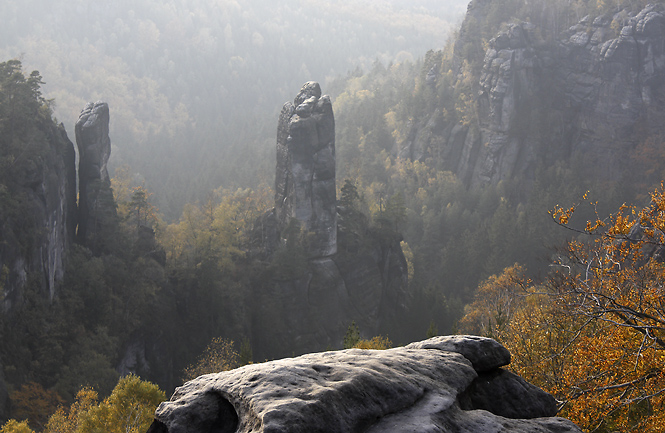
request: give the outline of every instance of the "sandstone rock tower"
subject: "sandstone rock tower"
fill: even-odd
[[[87,103],[81,113],[75,127],[76,142],[79,150],[79,211],[77,237],[79,242],[95,251],[99,251],[103,248],[99,243],[99,233],[115,218],[116,214],[107,167],[111,149],[109,134],[109,108],[107,103],[103,102]]]
[[[275,211],[279,226],[285,228],[293,217],[300,222],[303,229],[312,234],[310,240],[307,252],[311,258],[332,256],[337,250],[336,189],[335,182],[335,129],[332,105],[328,95],[321,95],[321,88],[317,82],[306,82],[293,102],[287,102],[282,109],[279,120],[277,135],[277,161],[275,187]]]

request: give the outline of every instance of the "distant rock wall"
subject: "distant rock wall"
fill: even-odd
[[[492,432],[579,433],[580,429],[568,420],[556,418],[557,406],[553,397],[519,377],[501,368],[510,363],[510,353],[494,340],[469,336],[440,337],[398,348],[381,351],[355,349],[304,355],[300,357],[250,365],[231,371],[201,376],[178,388],[169,401],[160,404],[148,433],[269,432],[297,433],[304,432],[348,433],[355,432]]]
[[[332,106],[329,96],[321,94],[321,88],[317,82],[309,82],[304,84],[293,103],[288,102],[284,105],[279,119],[277,137],[277,161],[275,187],[275,208],[277,220],[282,229],[287,226],[289,219],[294,218],[301,222],[305,230],[312,233],[307,252],[312,257],[329,257],[337,252],[337,228],[335,166],[335,126]]]
[[[615,180],[626,167],[624,156],[637,144],[640,134],[662,131],[665,108],[665,6],[652,3],[637,14],[621,11],[614,15],[583,19],[553,42],[544,42],[539,28],[528,22],[512,23],[490,40],[479,79],[476,100],[477,121],[470,125],[446,124],[439,109],[414,124],[410,142],[403,143],[400,153],[419,160],[435,155],[445,169],[453,171],[470,186],[494,184],[517,175],[531,175],[539,164],[548,164],[561,159],[568,160],[576,154],[599,174]],[[458,70],[463,59],[460,53],[470,35],[465,29],[488,13],[492,0],[473,0],[457,41],[454,70]]]

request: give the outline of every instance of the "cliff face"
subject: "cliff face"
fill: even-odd
[[[516,176],[530,176],[538,163],[547,164],[559,159],[580,158],[608,179],[616,179],[626,167],[624,157],[636,144],[641,133],[651,133],[662,129],[662,115],[665,102],[665,18],[663,4],[648,6],[636,14],[625,10],[615,14],[593,18],[586,17],[552,41],[544,42],[542,29],[529,22],[512,23],[490,40],[474,90],[474,109],[476,120],[466,124],[447,124],[436,110],[416,124],[412,135],[416,138],[401,151],[422,159],[437,154],[444,167],[455,172],[471,186],[497,182]],[[456,69],[461,75],[462,49],[469,42],[471,25],[488,12],[493,2],[475,0],[471,4],[455,48]]]
[[[66,249],[74,239],[98,252],[102,247],[98,241],[100,231],[109,223],[109,215],[115,216],[115,209],[106,164],[110,154],[110,142],[108,134],[109,112],[107,103],[89,103],[84,109],[76,125],[77,144],[79,149],[79,192],[80,205],[77,210],[75,150],[62,125],[57,127],[48,121],[36,116],[30,120],[40,133],[38,142],[26,146],[32,146],[31,153],[21,154],[12,167],[13,177],[8,181],[3,181],[3,192],[8,192],[10,199],[6,204],[0,225],[1,242],[0,247],[0,285],[4,290],[3,308],[8,311],[21,297],[21,288],[27,284],[30,278],[37,278],[37,283],[52,299],[55,294],[57,283],[63,278]],[[24,132],[24,137],[32,136]]]
[[[58,127],[50,122],[38,122],[44,138],[38,144],[40,151],[35,155],[25,156],[23,160],[17,159],[15,163],[23,167],[16,172],[9,185],[3,185],[11,195],[12,200],[4,210],[4,217],[0,224],[0,268],[2,272],[0,284],[4,289],[3,309],[7,312],[21,297],[21,288],[27,284],[30,277],[36,278],[35,282],[51,298],[55,295],[56,284],[64,275],[65,251],[73,238],[76,222],[76,191],[75,154],[73,145],[67,136],[62,125]]]

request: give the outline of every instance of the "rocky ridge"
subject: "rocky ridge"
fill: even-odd
[[[510,363],[510,353],[493,339],[468,336],[434,337],[436,338],[402,347],[383,351],[355,349],[320,353],[246,366],[235,370],[201,376],[178,388],[169,401],[159,405],[148,433],[215,432],[319,432],[336,433],[359,432],[435,432],[458,431],[525,432],[582,432],[571,421],[555,417],[558,408],[553,397],[501,367]]]

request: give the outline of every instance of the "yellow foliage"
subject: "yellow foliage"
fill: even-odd
[[[67,412],[62,406],[50,417],[45,429],[45,433],[74,433],[79,428],[81,417],[97,404],[98,398],[97,392],[88,387],[83,387],[77,394],[74,402]]]
[[[355,348],[369,350],[369,349],[378,350],[383,350],[388,349],[392,347],[392,342],[386,337],[380,336],[376,336],[369,340],[361,339],[352,347]]]
[[[146,431],[154,419],[154,412],[159,404],[166,399],[164,392],[160,390],[158,386],[146,381],[142,381],[138,376],[129,375],[120,379],[110,396],[98,405],[93,405],[79,416],[79,425],[75,433],[107,432],[112,433],[142,433]]]
[[[385,122],[388,129],[393,137],[397,143],[403,143],[406,139],[406,129],[403,124],[399,121],[397,113],[393,109],[384,115]]]
[[[0,433],[35,433],[29,426],[27,421],[23,421],[19,422],[13,419],[7,421],[4,425],[0,431]]]
[[[110,396],[99,404],[97,392],[90,388],[84,388],[79,391],[74,402],[67,411],[63,406],[57,410],[50,418],[44,430],[45,433],[94,433],[99,432],[122,433],[141,433],[146,431],[153,420],[154,412],[159,404],[166,399],[164,392],[160,390],[158,386],[130,374],[120,379]],[[24,431],[15,431],[20,433]]]
[[[524,270],[520,265],[516,264],[505,269],[501,275],[493,275],[481,284],[477,290],[474,301],[465,307],[465,316],[459,321],[459,328],[461,332],[500,339],[506,330],[514,311],[514,305],[518,303],[521,298],[527,295],[526,287],[530,282],[524,278]]]
[[[208,345],[196,363],[185,368],[183,372],[183,380],[187,381],[195,378],[201,375],[231,370],[240,366],[239,361],[239,355],[235,350],[233,341],[220,337],[216,337]]]

